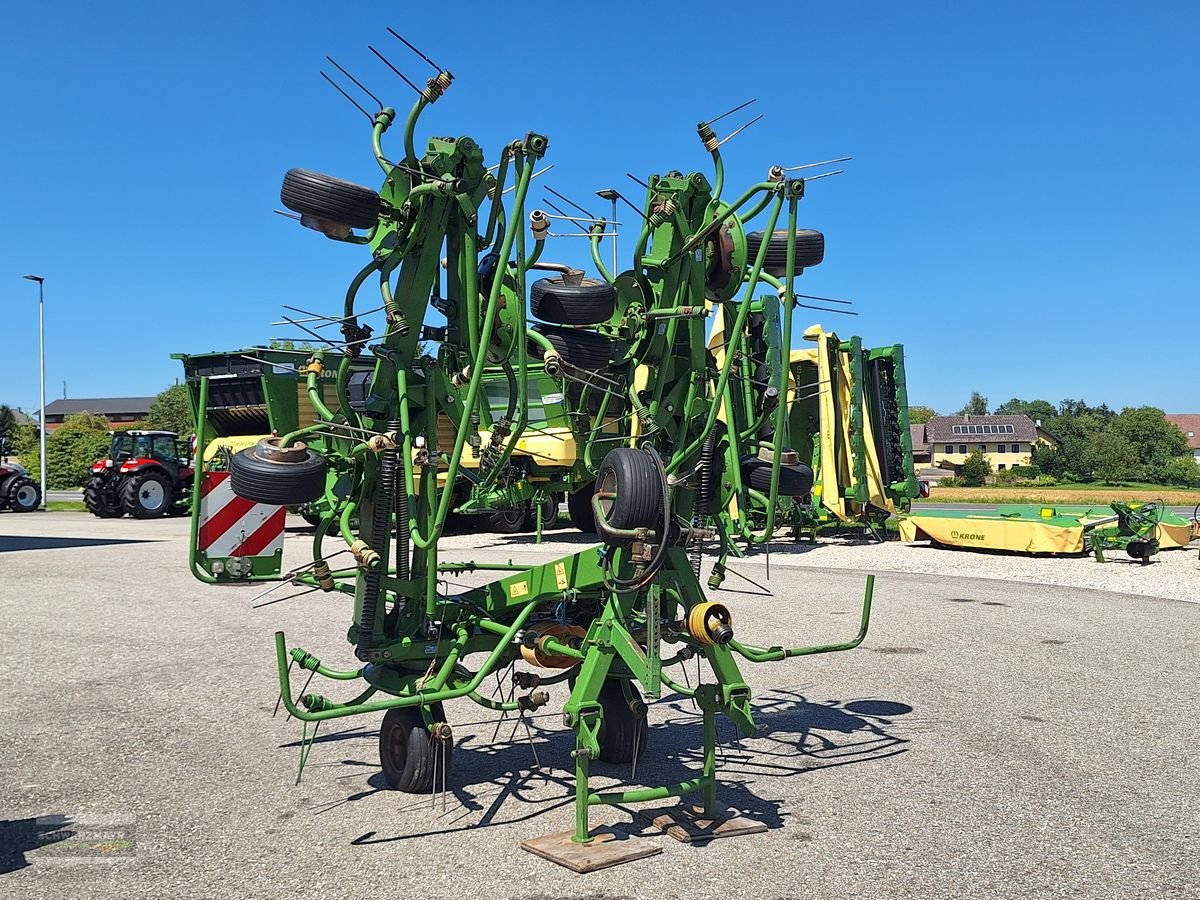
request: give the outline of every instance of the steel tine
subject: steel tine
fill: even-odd
[[[529,180],[531,180],[555,167],[554,164],[549,164],[541,169],[532,173]],[[502,190],[501,195],[502,196],[516,189],[517,184],[514,184],[509,187]]]
[[[631,173],[626,173],[627,177],[647,190],[650,190],[650,186],[645,182],[639,179]]]
[[[590,230],[578,222],[573,220],[570,216],[566,215],[564,211],[552,202],[544,197],[543,202],[548,206],[560,214],[560,218],[572,220],[574,224],[583,231],[585,235],[590,235]]]
[[[798,297],[825,302],[830,302],[839,304],[852,305],[853,301],[841,299],[829,298],[821,296],[802,294],[793,292],[793,297]]]
[[[327,55],[326,59],[365,93],[374,100],[381,110],[385,107],[381,100],[332,58]]]
[[[546,185],[546,189],[559,198],[583,213],[590,218],[595,219],[595,215],[579,205],[575,203],[565,196]]]
[[[836,175],[843,174],[845,170],[840,169],[829,172],[821,173],[803,178],[805,182],[816,180]]]
[[[424,93],[394,65],[376,49],[372,46],[368,44],[368,49],[409,86],[420,95]]]
[[[732,132],[724,138],[717,142],[717,147],[719,147],[727,142],[737,135],[762,119],[765,115],[761,114],[749,121],[739,128]]]
[[[709,126],[722,119],[756,102],[756,98],[752,98],[719,115],[718,116],[703,123],[704,125]]]
[[[816,167],[852,160],[854,157],[848,156],[839,158],[816,162],[790,167],[783,167],[782,171],[796,171]]]
[[[320,75],[341,94],[346,99],[350,102],[372,122],[374,122],[374,117],[353,98],[326,73],[321,70]]]
[[[429,64],[439,73],[445,71],[411,43],[395,31],[389,25],[385,28],[390,34],[399,40],[407,47]]]
[[[300,221],[302,217],[300,215],[287,211],[276,209],[271,210],[276,214],[285,217],[298,221]]]

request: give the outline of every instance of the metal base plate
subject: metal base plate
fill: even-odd
[[[522,849],[582,874],[659,854],[663,851],[661,846],[653,841],[616,831],[610,826],[602,826],[591,830],[592,840],[588,843],[573,842],[574,830],[527,839],[519,843]]]
[[[682,842],[691,843],[768,831],[767,825],[742,816],[732,809],[728,809],[713,818],[705,818],[702,806],[680,804],[674,807],[636,811],[638,816],[647,820],[670,836]]]

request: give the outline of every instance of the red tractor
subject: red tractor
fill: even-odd
[[[189,441],[179,439],[177,433],[160,431],[128,431],[114,433],[108,458],[99,460],[92,465],[92,474],[85,486],[84,499],[89,512],[100,518],[114,518],[127,514],[141,519],[186,513],[194,475]]]
[[[37,483],[29,477],[25,468],[21,465],[0,459],[0,510],[10,509],[16,512],[29,512],[37,509],[41,502],[41,492]]]

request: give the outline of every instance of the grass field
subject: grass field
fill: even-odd
[[[1035,486],[1015,487],[941,487],[934,485],[926,502],[936,503],[991,504],[1009,503],[1058,504],[1106,504],[1116,501],[1140,500],[1144,501],[1157,500],[1172,506],[1193,506],[1200,502],[1200,490],[1139,486],[1135,487],[1113,486],[1062,487],[1040,488]]]
[[[47,511],[86,511],[86,505],[81,501],[69,501],[47,500]]]

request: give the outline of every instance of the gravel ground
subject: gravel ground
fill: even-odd
[[[1200,792],[1194,688],[1200,607],[1097,588],[1101,580],[1173,573],[1158,593],[1176,589],[1195,573],[1195,553],[1164,554],[1149,568],[885,546],[780,547],[771,555],[773,597],[731,579],[726,593],[741,638],[768,644],[841,640],[854,632],[863,568],[879,572],[871,634],[857,651],[745,668],[763,733],[735,744],[725,722],[721,800],[768,824],[768,832],[692,848],[655,834],[624,808],[595,811],[592,821],[645,834],[664,848],[661,856],[581,877],[517,850],[520,839],[571,827],[569,737],[555,711],[531,720],[529,732],[510,719],[493,740],[494,717],[468,703],[451,704],[456,758],[444,799],[383,791],[376,755],[378,716],[326,724],[299,787],[294,785],[299,724],[270,716],[275,700],[271,633],[278,629],[334,666],[350,666],[346,603],[320,594],[250,610],[254,589],[204,587],[186,573],[186,522],[105,521],[64,513],[0,517],[0,672],[7,691],[0,724],[0,895],[23,898],[343,897],[383,893],[423,897],[862,897],[866,898],[1189,897],[1200,895]],[[123,817],[134,824],[137,852],[127,861],[66,863],[22,844],[30,818],[51,815]],[[673,781],[699,764],[700,719],[681,697],[652,704],[649,752],[637,769],[599,765],[593,785]],[[443,554],[536,562],[581,547],[564,529],[539,549],[526,538],[462,535],[446,539]],[[1071,584],[1038,591],[1020,583],[1045,576],[1030,565],[1072,565]],[[735,563],[738,572],[765,583],[762,555]],[[302,561],[307,532],[289,536],[289,561]]]

